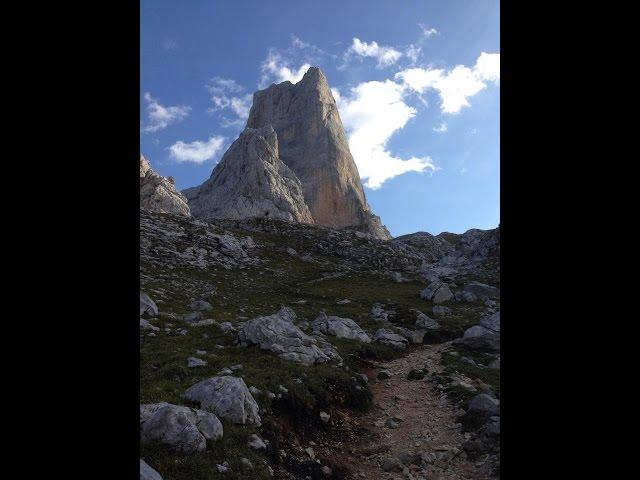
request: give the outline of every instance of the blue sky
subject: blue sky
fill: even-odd
[[[330,81],[370,205],[395,236],[417,231],[462,233],[470,228],[493,228],[499,224],[499,118],[500,86],[499,1],[490,0],[391,0],[257,1],[193,0],[188,2],[141,0],[141,68],[140,101],[141,151],[160,175],[173,176],[179,189],[198,185],[210,176],[212,169],[243,128],[253,91],[287,79],[296,82],[309,65],[319,66]]]

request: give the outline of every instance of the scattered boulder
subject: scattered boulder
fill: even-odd
[[[294,324],[295,314],[292,310],[285,307],[275,314],[264,317],[258,317],[245,323],[238,333],[238,340],[241,346],[258,345],[262,349],[272,351],[285,360],[293,361],[307,365],[329,361],[330,357],[326,354],[316,345],[317,340],[307,335]]]
[[[194,385],[185,391],[183,396],[186,400],[198,403],[202,409],[216,414],[221,418],[237,424],[261,426],[261,420],[258,412],[259,408],[251,393],[242,378],[229,376],[216,376],[202,381]]]
[[[379,303],[377,303],[372,306],[371,312],[371,316],[374,321],[379,321],[384,322],[388,321],[388,317],[389,317],[388,313],[384,310],[383,305]]]
[[[330,414],[327,413],[323,411],[321,411],[319,415],[322,422],[324,423],[328,423],[330,419]]]
[[[433,303],[438,304],[452,300],[454,296],[447,284],[440,281],[434,281],[426,288],[420,292],[421,298],[428,301],[432,301]]]
[[[440,317],[444,317],[450,315],[451,315],[452,311],[451,308],[445,306],[439,305],[434,305],[432,309],[433,314],[436,316]]]
[[[162,480],[161,476],[156,470],[151,467],[140,457],[140,480]]]
[[[160,328],[153,325],[146,319],[142,318],[140,318],[140,328],[144,330],[160,331]]]
[[[145,293],[140,292],[140,316],[146,315],[147,316],[154,317],[158,316],[158,308],[154,301]]]
[[[373,341],[382,344],[387,345],[399,350],[404,350],[408,344],[408,340],[402,336],[394,333],[388,330],[381,328],[374,333]]]
[[[247,445],[248,445],[251,449],[259,451],[263,451],[267,449],[267,445],[266,444],[258,435],[254,434],[252,434],[249,438]]]
[[[389,379],[391,378],[391,374],[389,370],[380,370],[382,371],[378,372],[377,378],[381,380]]]
[[[327,335],[337,336],[335,337],[357,340],[364,343],[370,343],[371,339],[367,334],[356,322],[351,319],[334,316],[328,316],[323,312],[312,322],[313,330],[316,332],[320,332]]]
[[[200,452],[206,450],[206,440],[215,440],[223,436],[223,426],[215,414],[182,406],[163,403],[140,405],[140,433],[142,442],[155,441],[169,445],[179,451],[186,453]]]
[[[459,419],[463,426],[468,430],[475,430],[481,428],[489,423],[498,423],[497,428],[499,434],[499,429],[500,401],[485,393],[480,393],[469,402],[467,412]],[[492,426],[493,431],[496,431],[496,425]],[[498,420],[491,420],[492,417],[497,417]]]
[[[207,366],[207,362],[203,360],[196,357],[189,357],[187,360],[187,367],[191,368],[198,367],[202,367]]]
[[[421,344],[424,342],[424,338],[427,330],[412,330],[401,327],[395,327],[395,330],[401,335],[412,343],[415,344]]]
[[[417,327],[428,330],[436,330],[440,329],[440,325],[438,321],[429,317],[425,314],[419,311],[415,324]]]
[[[455,341],[470,348],[478,350],[496,352],[500,352],[500,310],[493,314],[486,316],[481,319],[480,324],[471,327],[465,331],[462,338]],[[499,361],[498,366],[499,369]]]

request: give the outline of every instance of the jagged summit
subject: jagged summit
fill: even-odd
[[[313,219],[304,200],[299,179],[279,158],[277,136],[271,125],[256,129],[246,128],[225,154],[209,179],[199,187],[184,190],[193,214],[197,218],[219,218],[240,219],[250,217],[265,217],[304,223],[313,223]]]
[[[187,200],[176,188],[172,177],[166,178],[154,172],[146,158],[140,153],[140,208],[151,211],[166,213],[172,213],[181,215],[190,216],[190,210],[187,204]]]
[[[299,82],[294,84],[288,81],[272,85],[265,89],[255,92],[246,128],[251,129],[273,128],[277,138],[279,158],[300,182],[304,199],[312,218],[312,223],[333,228],[353,227],[384,239],[390,238],[389,232],[381,223],[379,218],[373,215],[367,203],[356,165],[349,149],[348,140],[342,124],[338,110],[326,77],[318,67],[311,67]],[[218,216],[220,212],[212,210],[214,199],[204,199],[208,195],[214,195],[209,187],[200,193],[195,192],[205,185],[185,191],[195,217]],[[211,175],[219,178],[219,182],[224,183],[224,176],[215,171],[221,168],[219,164]],[[238,210],[237,215],[252,216],[256,213],[251,210],[244,212]],[[220,201],[221,197],[215,194],[215,201]]]

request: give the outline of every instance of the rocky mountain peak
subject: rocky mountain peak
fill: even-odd
[[[217,218],[240,219],[254,217],[264,217],[304,223],[314,223],[304,199],[300,182],[296,175],[279,159],[277,134],[269,124],[261,128],[246,128],[226,152],[209,179],[200,186],[183,191],[196,218]]]
[[[141,154],[140,157],[140,208],[151,211],[163,213],[172,213],[187,216],[191,215],[187,200],[176,188],[173,178],[166,178],[154,172],[148,160]]]
[[[350,152],[347,137],[334,99],[326,77],[318,67],[311,67],[297,84],[286,81],[255,92],[246,128],[252,130],[272,128],[277,139],[277,157],[286,168],[280,166],[272,173],[286,172],[289,184],[296,191],[295,180],[299,181],[304,201],[312,218],[307,219],[303,208],[298,205],[295,192],[284,196],[292,198],[297,210],[294,220],[335,228],[354,228],[368,233],[377,238],[388,239],[392,237],[377,216],[373,215],[367,203],[356,164]],[[234,218],[249,217],[257,213],[253,208],[241,209],[248,202],[235,199],[224,199],[221,193],[212,191],[212,182],[207,185],[185,191],[194,216],[211,218],[230,213],[228,209],[214,207],[221,202],[235,204]],[[214,184],[226,184],[223,170],[230,170],[229,164],[234,157],[239,163],[244,161],[238,154],[228,157],[225,168],[221,163],[215,168],[211,178],[219,178]],[[227,189],[226,194],[236,194],[240,189]],[[260,186],[248,187],[245,191],[260,190]],[[266,202],[269,191],[264,191],[262,197]],[[242,181],[249,182],[251,177],[243,176]],[[283,184],[273,177],[272,184]],[[289,201],[285,211],[291,213]]]

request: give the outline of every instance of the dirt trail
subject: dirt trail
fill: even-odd
[[[351,478],[386,479],[467,479],[480,480],[494,478],[486,465],[476,464],[466,459],[462,446],[466,439],[456,421],[456,409],[434,383],[427,382],[428,377],[423,380],[407,380],[409,370],[426,368],[429,373],[442,371],[439,360],[442,351],[448,347],[448,343],[435,345],[423,345],[402,358],[377,364],[383,369],[389,370],[392,378],[381,380],[377,378],[378,369],[369,372],[370,386],[374,396],[374,407],[356,420],[363,432],[348,447],[348,454],[342,457],[341,463],[354,473]],[[436,459],[425,468],[413,465],[403,471],[384,471],[381,464],[388,458],[400,454],[414,455],[422,452]],[[397,428],[389,428],[386,424],[387,420],[396,417]],[[401,465],[394,470],[400,470]]]

